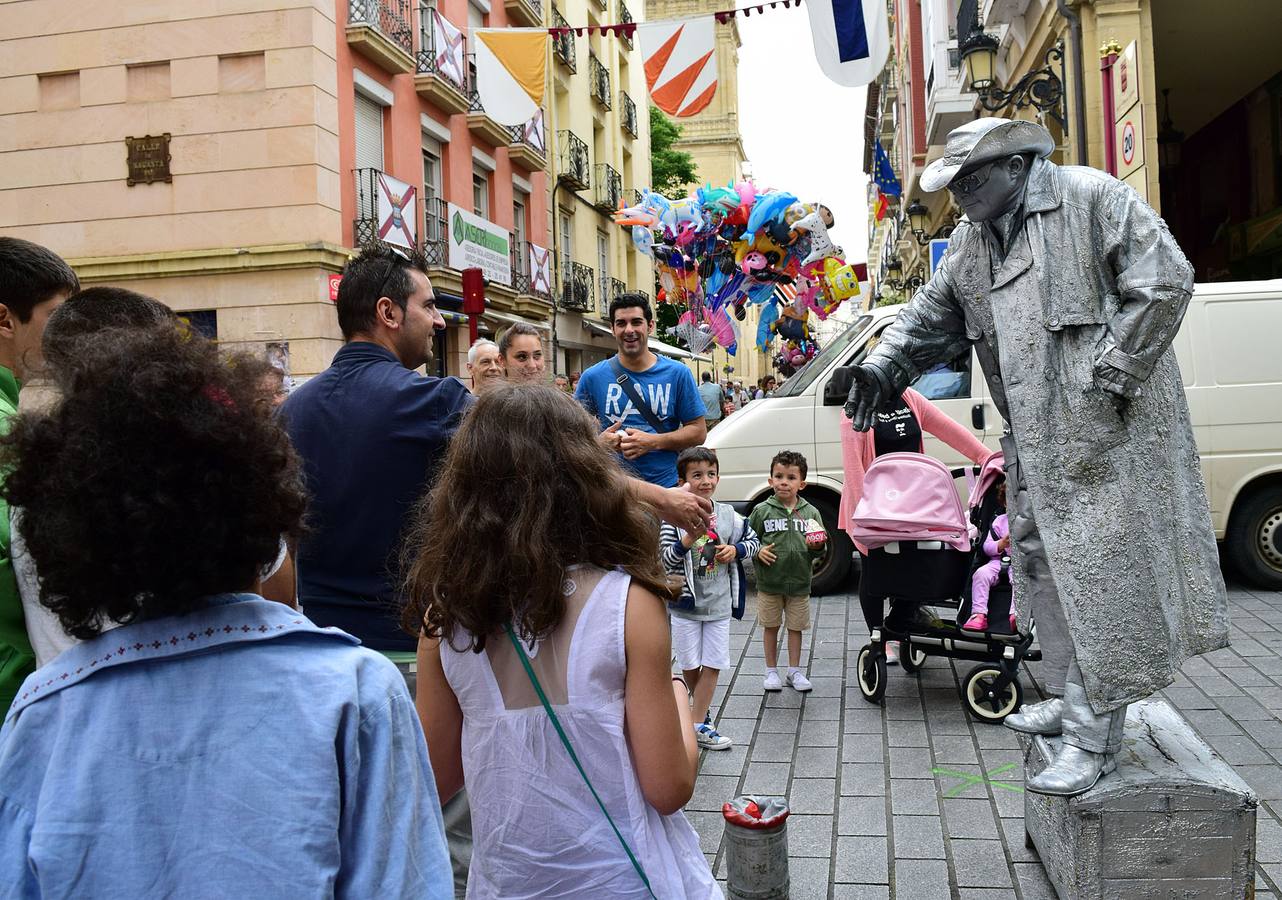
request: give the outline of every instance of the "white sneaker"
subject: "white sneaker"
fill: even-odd
[[[732,744],[732,739],[722,735],[709,725],[702,723],[694,727],[696,732],[697,742],[700,748],[711,750],[729,750]]]
[[[888,665],[898,664],[899,661],[900,641],[889,641],[885,643],[886,657],[886,661]]]
[[[763,689],[768,692],[777,692],[782,690],[783,684],[777,671],[771,669],[765,676],[763,684]]]
[[[787,679],[790,686],[797,692],[807,692],[812,690],[812,685],[809,679],[800,670],[789,672]]]

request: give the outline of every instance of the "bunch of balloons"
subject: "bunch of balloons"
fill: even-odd
[[[739,336],[736,321],[744,321],[746,303],[763,307],[755,345],[766,352],[777,334],[782,342],[774,362],[786,375],[812,357],[818,349],[807,327],[811,311],[823,320],[845,300],[859,294],[859,275],[828,235],[834,217],[824,204],[810,204],[785,191],[758,189],[750,180],[715,188],[710,183],[677,201],[646,189],[633,207],[621,204],[614,217],[617,224],[630,229],[635,249],[654,258],[660,286],[658,301],[681,305],[686,309],[671,332],[682,338],[694,353],[701,353],[714,343],[736,353]]]

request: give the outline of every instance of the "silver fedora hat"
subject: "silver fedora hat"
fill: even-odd
[[[1043,158],[1053,152],[1055,144],[1049,132],[1042,126],[1034,122],[991,117],[977,119],[960,126],[949,133],[944,155],[927,166],[919,181],[922,191],[933,192],[946,187],[963,168],[1030,151]]]

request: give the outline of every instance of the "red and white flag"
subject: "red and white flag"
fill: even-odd
[[[646,78],[652,102],[667,114],[677,117],[693,116],[707,107],[715,94],[717,86],[717,66],[715,48],[715,20],[711,16],[699,19],[642,23],[638,27]]]

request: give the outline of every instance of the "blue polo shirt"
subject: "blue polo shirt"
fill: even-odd
[[[674,431],[684,423],[705,418],[706,410],[690,370],[665,356],[657,356],[655,364],[643,372],[627,372],[663,427],[663,433]],[[596,364],[583,373],[575,392],[576,399],[597,418],[603,429],[622,419],[625,428],[656,433],[654,429],[626,396],[617,381],[609,359]],[[662,487],[672,487],[677,485],[676,459],[678,454],[673,451],[652,451],[630,461],[619,455],[620,462],[639,478]]]
[[[286,428],[301,458],[310,499],[305,534],[298,553],[299,598],[308,616],[320,626],[338,626],[375,650],[415,650],[416,640],[399,628],[400,605],[396,571],[403,531],[472,398],[458,378],[430,378],[405,368],[392,352],[369,342],[350,342],[337,352],[329,368],[294,391],[281,409]]]

